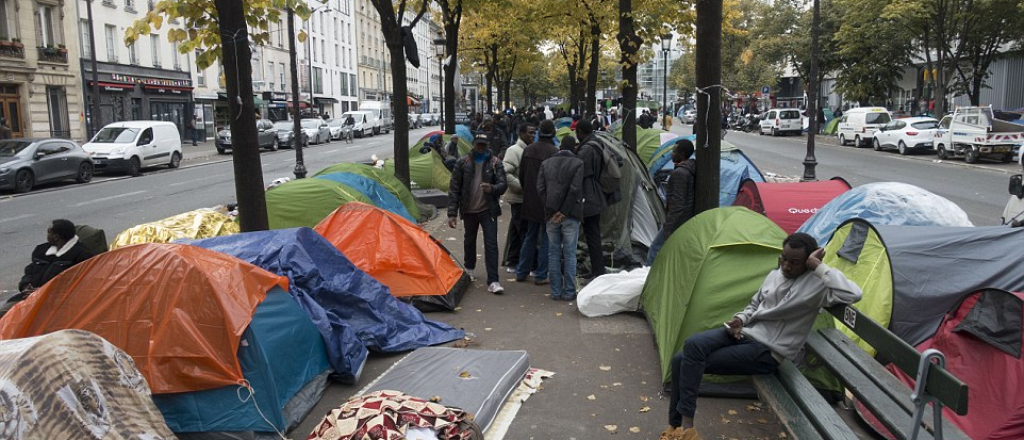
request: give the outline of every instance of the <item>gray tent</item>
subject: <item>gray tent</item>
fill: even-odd
[[[919,344],[934,334],[945,315],[965,293],[990,288],[1019,292],[1024,290],[1024,272],[1019,267],[1019,257],[1024,246],[1024,228],[990,227],[891,226],[874,225],[859,218],[842,223],[826,246],[825,263],[841,271],[864,290],[864,297],[856,306],[870,317],[887,326],[895,334],[912,345]]]

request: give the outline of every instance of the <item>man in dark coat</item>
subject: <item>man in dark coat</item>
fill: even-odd
[[[497,126],[494,120],[490,117],[485,117],[480,127],[480,133],[486,134],[489,140],[489,146],[492,156],[497,157],[499,160],[503,159],[505,151],[508,145],[506,141],[506,133]]]
[[[692,156],[695,149],[691,141],[683,139],[676,142],[671,156],[675,166],[669,177],[666,195],[666,222],[653,241],[647,256],[647,264],[652,265],[657,255],[665,242],[677,228],[694,216],[695,210],[695,192],[696,164]]]
[[[523,153],[519,168],[519,178],[523,191],[522,219],[526,224],[526,231],[522,241],[519,262],[516,271],[516,281],[525,281],[534,265],[534,256],[537,256],[537,265],[534,277],[534,283],[540,285],[548,283],[548,240],[544,228],[545,221],[544,202],[539,193],[537,184],[542,162],[555,155],[559,150],[554,144],[555,131],[553,122],[549,120],[541,121],[539,132],[539,140],[527,146]],[[539,240],[539,250],[536,250]]]
[[[590,274],[586,278],[590,279],[605,274],[604,259],[602,250],[601,231],[600,227],[601,219],[601,211],[608,205],[598,182],[599,177],[603,167],[603,155],[601,147],[593,135],[594,129],[588,121],[580,121],[576,131],[580,144],[576,151],[577,156],[583,163],[583,216],[582,227],[589,255],[591,268]]]
[[[59,219],[53,221],[47,232],[47,242],[39,245],[32,252],[32,262],[25,267],[24,274],[19,283],[18,287],[20,292],[32,292],[65,270],[93,256],[93,254],[80,243],[76,233],[75,225],[69,220]]]
[[[505,172],[501,161],[489,152],[490,139],[483,133],[476,135],[473,141],[474,149],[468,154],[457,161],[452,172],[449,188],[448,226],[452,228],[457,227],[457,219],[460,213],[466,228],[464,242],[465,257],[464,262],[466,269],[473,273],[476,265],[477,245],[477,229],[483,229],[488,291],[499,295],[505,291],[498,281],[498,266],[497,219],[501,214],[499,198],[507,188]]]
[[[573,152],[575,148],[575,138],[567,136],[563,139],[559,152],[542,163],[538,184],[538,191],[544,201],[544,210],[547,221],[546,228],[549,244],[549,274],[551,285],[551,298],[555,300],[573,301],[576,296],[575,282],[577,261],[576,256],[579,228],[583,210],[582,201],[583,163]]]

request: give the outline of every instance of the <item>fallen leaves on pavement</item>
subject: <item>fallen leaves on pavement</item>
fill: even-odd
[[[602,365],[598,367],[601,371],[611,371],[612,367],[610,366]]]
[[[646,413],[650,411],[652,409],[648,406],[645,406],[639,409],[640,414],[641,413]]]
[[[604,428],[612,434],[618,433],[617,432],[617,425],[604,425]]]
[[[634,426],[629,428],[629,431],[633,433],[638,433],[641,431],[639,427]]]

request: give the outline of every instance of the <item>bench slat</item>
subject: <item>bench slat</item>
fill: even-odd
[[[829,403],[821,395],[798,369],[789,361],[784,361],[780,366],[776,376],[791,396],[797,396],[796,402],[812,423],[825,437],[834,440],[854,440],[858,438],[850,428]]]
[[[825,437],[818,433],[806,414],[801,410],[799,406],[787,392],[778,378],[774,375],[759,375],[751,377],[753,384],[758,393],[761,400],[772,408],[782,425],[786,427],[791,437],[796,440],[825,440]]]
[[[915,408],[910,397],[912,390],[894,376],[880,364],[872,358],[844,334],[837,329],[821,329],[810,336],[806,345],[827,361],[822,344],[827,345],[844,358],[837,361],[857,368],[907,414],[912,415]],[[949,420],[944,417],[943,424],[944,438],[970,440],[958,427]],[[929,433],[933,431],[932,406],[925,408],[923,422]],[[912,423],[908,422],[905,426],[909,427]],[[838,356],[834,352],[831,356]]]
[[[874,348],[885,358],[891,361],[906,374],[912,377],[917,375],[918,364],[921,354],[911,346],[891,333],[885,328],[851,306],[838,305],[828,308],[828,311],[851,329],[860,337]],[[945,369],[933,365],[930,369],[926,386],[926,391],[959,415],[966,415],[968,407],[968,387],[961,381]]]

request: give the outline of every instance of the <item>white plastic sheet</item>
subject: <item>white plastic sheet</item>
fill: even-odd
[[[635,311],[639,308],[641,292],[651,267],[644,266],[630,271],[603,275],[595,279],[580,291],[577,298],[578,310],[587,317],[606,316],[621,312]]]

